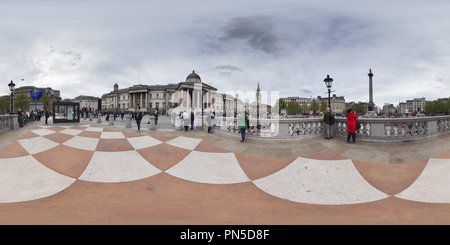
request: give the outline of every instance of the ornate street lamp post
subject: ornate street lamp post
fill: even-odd
[[[10,114],[14,114],[13,103],[13,98],[15,85],[12,80],[11,81],[8,85],[11,92],[11,99],[10,110]]]
[[[324,79],[324,81],[328,89],[328,107],[331,108],[331,105],[330,94],[332,91],[331,92],[332,83],[333,79],[329,77],[331,76],[327,75],[327,78]]]

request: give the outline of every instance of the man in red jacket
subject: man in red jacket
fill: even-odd
[[[353,144],[355,143],[356,131],[356,120],[358,117],[356,113],[351,109],[349,109],[347,110],[347,114],[346,116],[348,120],[347,123],[348,130],[347,143],[348,145],[350,142],[350,137],[351,135],[353,140]]]

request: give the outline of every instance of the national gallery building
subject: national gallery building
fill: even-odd
[[[190,109],[192,108],[201,110],[203,102],[203,108],[211,108],[217,112],[224,110],[224,95],[217,93],[217,89],[207,84],[202,82],[200,76],[194,71],[186,77],[185,82],[176,83],[170,83],[167,85],[135,85],[131,87],[120,89],[117,83],[114,86],[112,91],[101,96],[101,100],[102,110],[119,111],[135,111],[138,109],[145,112],[152,112],[161,109],[161,113],[175,107]]]

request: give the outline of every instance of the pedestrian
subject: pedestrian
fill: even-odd
[[[158,122],[158,116],[159,118],[158,114],[158,111],[156,110],[154,115],[155,119],[155,128]]]
[[[245,143],[245,132],[247,128],[247,121],[248,117],[246,113],[240,113],[240,114],[237,119],[239,129],[240,129],[242,140],[242,141],[240,142]]]
[[[189,115],[186,111],[185,109],[181,117],[182,119],[183,117],[185,131],[188,131],[189,123],[190,119],[189,121]]]
[[[214,114],[213,114],[210,112],[206,114],[206,120],[208,128],[208,133],[212,133],[212,119],[214,119]]]
[[[137,124],[138,130],[139,133],[140,131],[140,125],[142,118],[142,114],[139,109],[138,109],[135,115],[135,119]]]
[[[177,115],[176,114],[175,110],[173,110],[171,115],[172,123],[173,128],[175,125],[175,119]]]
[[[23,127],[24,122],[24,118],[22,113],[21,110],[22,109],[18,109],[18,113],[19,127]]]
[[[351,143],[350,142],[350,138],[351,136],[353,140],[353,144],[355,143],[356,133],[356,120],[358,117],[358,116],[352,109],[348,109],[347,111],[347,115],[346,116],[348,120],[347,121],[348,134],[347,137],[347,144]]]
[[[326,108],[326,111],[324,115],[324,122],[326,123],[327,135],[326,139],[328,140],[333,138],[333,134],[332,127],[334,123],[334,117],[330,111],[330,108]]]
[[[194,120],[194,113],[195,112],[191,111],[190,120],[191,118],[191,130],[193,130]]]
[[[24,118],[25,120],[24,119],[25,124],[28,124],[30,119],[30,114],[28,110],[25,112]]]
[[[48,109],[46,109],[45,116],[45,124],[48,124],[48,119],[50,114],[49,113]]]

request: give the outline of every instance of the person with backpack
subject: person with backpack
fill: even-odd
[[[206,114],[206,120],[208,128],[208,133],[212,134],[212,130],[213,120],[215,117],[214,112],[213,114],[210,110],[209,113]]]
[[[143,117],[143,116],[140,110],[138,109],[135,115],[135,120],[137,124],[138,130],[139,133],[140,131],[140,127],[141,121]]]
[[[356,133],[357,128],[357,124],[356,119],[357,121],[358,116],[352,109],[348,109],[347,111],[347,115],[346,116],[348,120],[347,123],[348,133],[347,140],[347,144],[351,143],[350,142],[350,136],[351,136],[353,140],[353,144],[355,143]]]
[[[335,122],[335,121],[334,117],[330,111],[330,108],[326,108],[326,111],[324,115],[324,122],[326,123],[327,135],[326,139],[328,140],[333,138],[333,134],[332,127]]]
[[[240,113],[240,114],[237,119],[238,126],[241,133],[242,140],[241,143],[245,143],[245,132],[247,128],[247,121],[248,117],[246,113]]]

